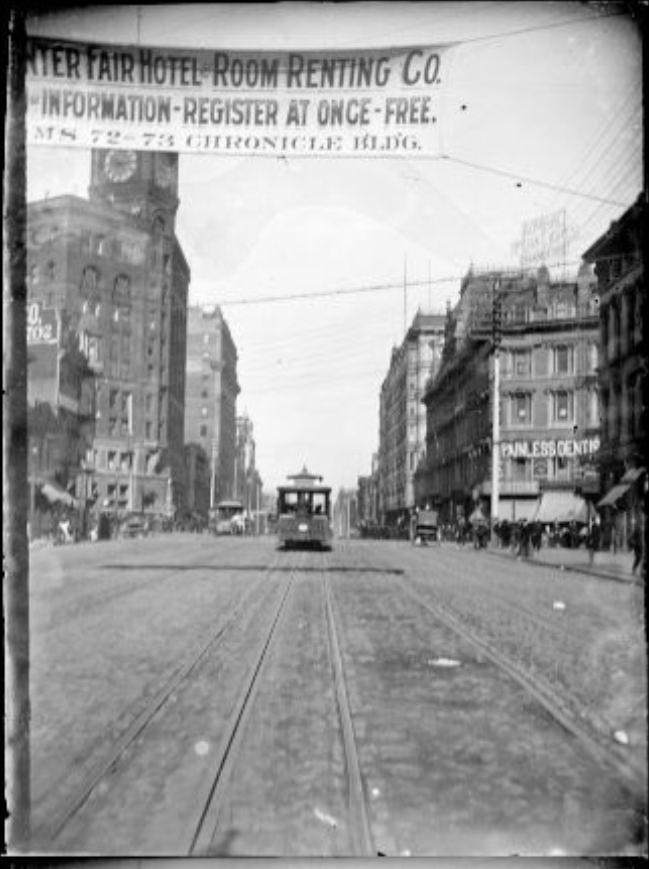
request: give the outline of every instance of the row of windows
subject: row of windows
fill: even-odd
[[[547,457],[540,462],[522,457],[507,459],[502,461],[503,475],[503,480],[509,482],[531,482],[536,479],[543,478],[558,480],[571,480],[574,475],[575,459],[572,457]]]
[[[571,423],[575,415],[575,393],[569,390],[562,390],[550,393],[548,410],[550,422],[561,425]],[[531,425],[533,421],[533,397],[531,392],[519,392],[510,396],[505,405],[508,411],[506,421],[512,426]],[[599,421],[599,405],[597,392],[593,391],[589,393],[587,407],[589,424],[595,426]]]
[[[533,357],[531,348],[504,351],[501,363],[501,372],[504,377],[522,377],[546,375],[546,371],[537,371],[537,365],[533,365]],[[550,375],[561,376],[574,374],[576,369],[576,360],[575,347],[571,345],[557,345],[552,348],[550,359],[551,366]],[[598,363],[598,346],[594,343],[589,343],[587,354],[587,373],[595,373]]]

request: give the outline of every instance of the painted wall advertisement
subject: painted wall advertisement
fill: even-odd
[[[29,144],[243,155],[289,156],[392,156],[439,155],[441,96],[447,78],[452,45],[364,50],[304,52],[252,52],[213,50],[177,50],[30,39],[27,52],[27,135]]]

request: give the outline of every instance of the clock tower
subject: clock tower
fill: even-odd
[[[179,204],[178,193],[178,157],[177,153],[125,150],[93,149],[91,160],[91,177],[89,193],[91,199],[107,202],[117,210],[129,214],[151,226],[157,218],[162,217],[167,231],[173,233],[176,212]]]

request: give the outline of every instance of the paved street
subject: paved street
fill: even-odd
[[[179,535],[42,549],[31,554],[32,774],[34,849],[49,853],[253,855],[280,856],[636,854],[644,851],[642,820],[646,782],[646,686],[643,587],[448,545],[416,547],[400,542],[335,540],[332,552],[278,551],[274,539]]]

